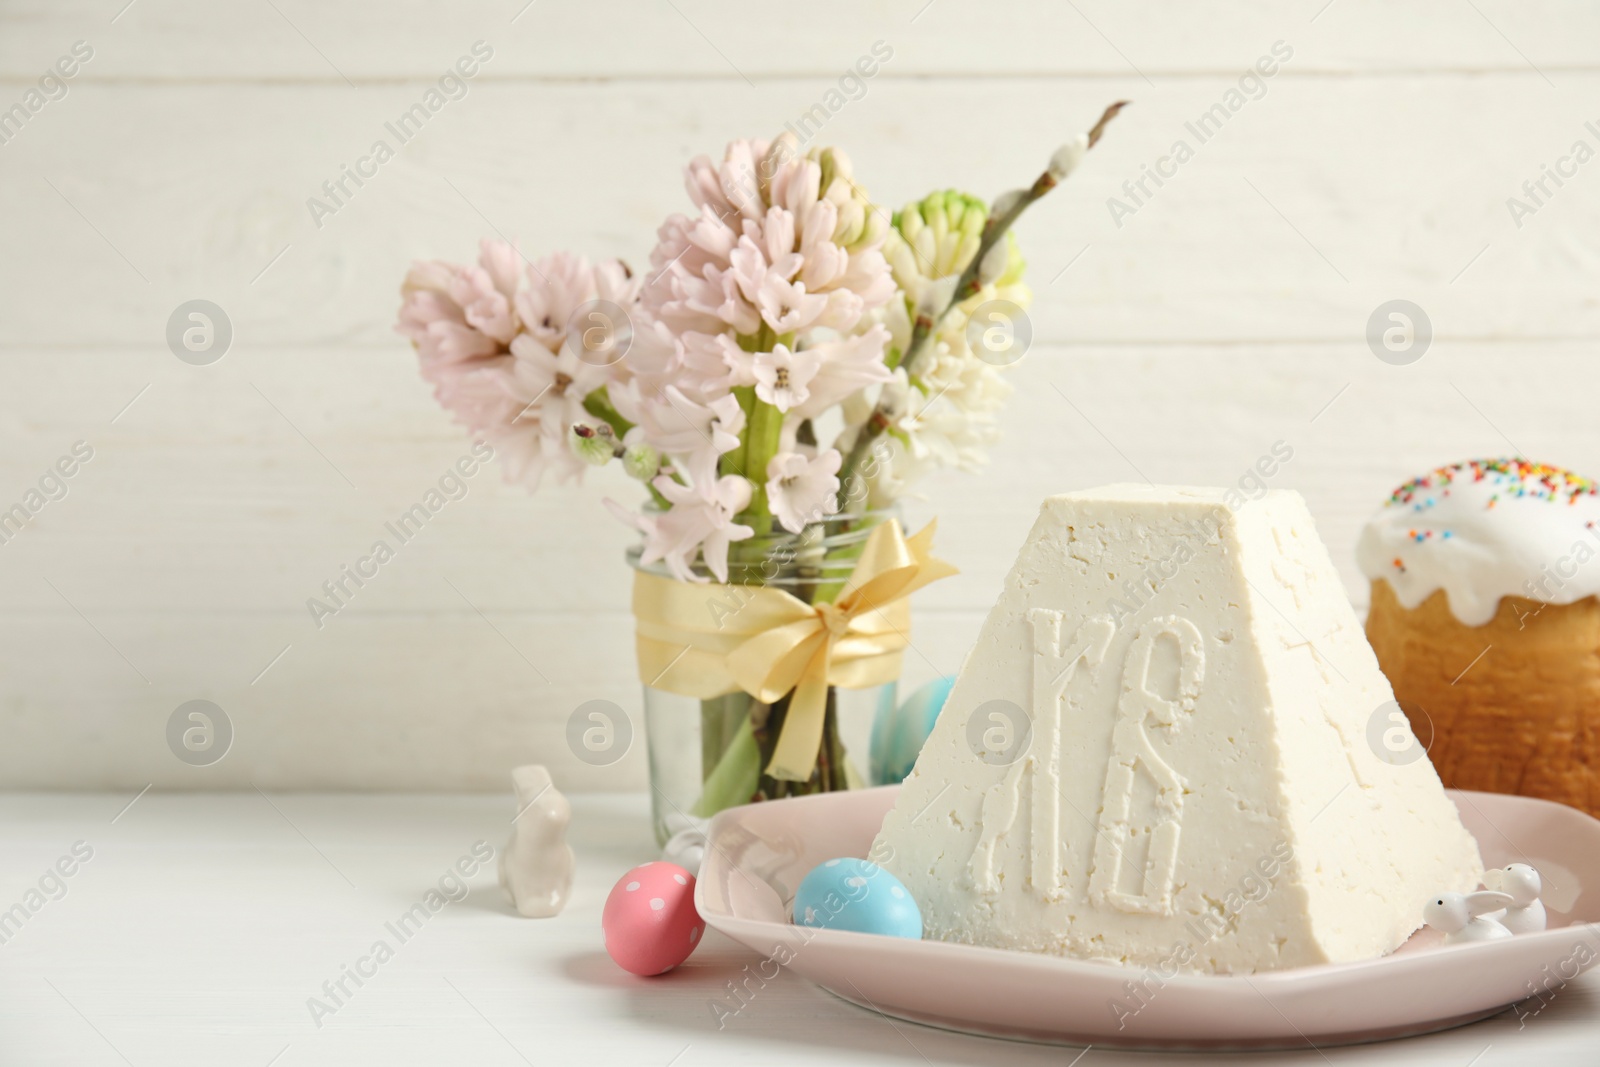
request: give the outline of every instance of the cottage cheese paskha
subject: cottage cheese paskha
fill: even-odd
[[[1178,970],[1245,972],[1374,957],[1396,949],[1420,924],[1420,901],[1434,892],[1475,889],[1482,871],[1479,853],[1423,753],[1400,759],[1373,738],[1393,729],[1391,694],[1299,494],[1277,490],[1233,512],[1219,490],[1120,485],[1048,499],[874,848],[921,904],[929,938]]]

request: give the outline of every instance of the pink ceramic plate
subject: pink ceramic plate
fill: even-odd
[[[696,894],[698,910],[710,925],[855,1004],[902,1019],[972,1033],[1057,1043],[1179,1048],[1263,1048],[1352,1043],[1435,1031],[1477,1020],[1570,979],[1600,958],[1600,822],[1571,808],[1534,799],[1473,792],[1450,793],[1490,867],[1527,861],[1542,873],[1551,929],[1504,940],[1445,946],[1434,931],[1422,930],[1392,956],[1368,961],[1229,977],[1182,975],[1164,981],[1141,970],[1035,954],[796,927],[788,919],[795,888],[814,864],[837,856],[865,857],[898,786],[740,807],[715,818]],[[1138,980],[1146,990],[1135,1000],[1127,983]]]

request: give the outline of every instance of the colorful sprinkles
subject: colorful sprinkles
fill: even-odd
[[[1423,513],[1436,506],[1440,499],[1450,497],[1450,487],[1456,483],[1487,483],[1493,490],[1484,507],[1493,510],[1502,499],[1530,499],[1573,505],[1581,498],[1600,496],[1600,486],[1593,480],[1558,467],[1514,458],[1500,458],[1466,461],[1441,467],[1395,488],[1385,507],[1409,507],[1413,512]],[[1421,526],[1408,530],[1409,540],[1420,544],[1437,536],[1440,540],[1453,538],[1449,529],[1438,531]],[[1398,558],[1392,564],[1403,572],[1404,567]]]
[[[1514,458],[1466,461],[1438,468],[1398,487],[1387,502],[1387,506],[1408,506],[1420,512],[1436,505],[1435,491],[1440,496],[1449,496],[1449,486],[1458,481],[1487,482],[1497,490],[1489,498],[1488,507],[1493,507],[1500,498],[1531,498],[1573,504],[1581,497],[1600,495],[1595,481],[1558,467]]]

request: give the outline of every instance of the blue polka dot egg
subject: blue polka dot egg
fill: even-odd
[[[793,914],[796,925],[915,939],[921,939],[923,925],[919,906],[899,879],[875,863],[863,859],[838,858],[828,860],[812,869],[801,882],[795,897]]]

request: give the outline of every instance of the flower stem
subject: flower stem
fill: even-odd
[[[757,539],[765,538],[772,533],[773,520],[765,488],[768,464],[778,452],[784,416],[774,405],[755,399],[750,414],[745,445],[744,474],[751,484],[752,494],[750,504],[741,515],[741,521],[753,528]]]
[[[621,415],[610,400],[606,386],[601,386],[588,394],[583,401],[583,407],[590,414],[604,421],[611,427],[619,442],[634,425]]]
[[[719,461],[719,474],[747,477],[746,457],[748,448],[749,437],[748,432],[741,438],[739,445],[728,452],[722,454]],[[754,406],[757,402],[753,386],[736,386],[731,389],[732,395],[736,398],[745,416],[747,431]]]
[[[690,812],[697,817],[708,817],[728,807],[748,803],[755,794],[761,774],[761,755],[753,731],[751,720],[747,712],[713,768],[705,778],[702,793]]]

